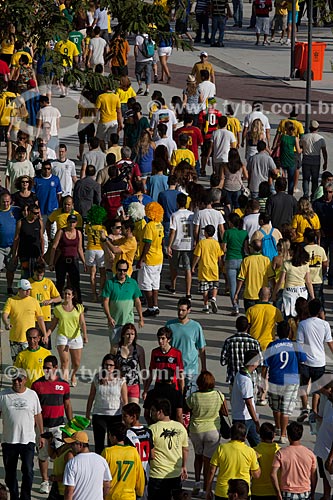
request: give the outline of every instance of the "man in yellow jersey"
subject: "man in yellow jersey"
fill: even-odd
[[[50,213],[47,220],[46,225],[46,230],[49,238],[50,237],[52,224],[55,222],[56,224],[56,230],[62,229],[67,226],[67,219],[69,214],[73,214],[77,216],[78,221],[76,227],[82,229],[83,223],[82,216],[74,208],[73,197],[67,194],[62,200],[62,208],[57,209]]]
[[[10,331],[9,337],[12,361],[15,362],[17,355],[29,346],[26,340],[26,332],[29,328],[34,327],[37,321],[44,338],[46,338],[46,330],[42,310],[37,300],[30,296],[32,286],[29,281],[25,279],[20,279],[17,284],[18,292],[16,296],[8,298],[3,308],[2,319],[6,330]]]
[[[185,133],[180,134],[178,139],[179,149],[174,150],[171,156],[170,164],[175,167],[184,160],[195,169],[196,163],[194,154],[191,150],[187,148],[189,141],[189,136]]]
[[[112,478],[109,493],[105,498],[108,500],[136,500],[137,497],[142,497],[144,493],[145,483],[145,477],[143,468],[138,451],[134,446],[124,444],[127,432],[127,427],[122,423],[111,429],[109,435],[111,446],[104,449],[102,455],[106,460],[109,466]]]
[[[129,264],[127,275],[131,276],[133,271],[132,266],[133,262],[137,249],[137,242],[135,236],[133,235],[134,227],[134,223],[130,220],[126,220],[121,223],[122,234],[122,238],[118,239],[114,243],[109,239],[105,238],[104,233],[102,241],[105,241],[108,248],[115,254],[115,258],[113,264],[112,271],[115,275],[116,273],[117,264],[119,260],[123,259]]]
[[[51,351],[40,346],[39,343],[41,339],[41,332],[37,328],[33,327],[27,330],[26,337],[28,344],[28,348],[20,352],[17,356],[14,366],[18,368],[23,368],[27,373],[27,379],[26,386],[30,388],[34,381],[35,381],[44,375],[43,366],[44,360],[47,356],[51,355]]]
[[[109,87],[106,91],[98,96],[95,104],[96,112],[98,112],[99,120],[96,135],[100,142],[100,147],[104,152],[106,149],[106,142],[110,148],[111,144],[110,140],[111,134],[118,133],[123,129],[123,122],[121,110],[121,106],[119,96],[114,93]]]
[[[59,53],[64,55],[62,65],[64,69],[64,72],[75,65],[77,65],[79,61],[79,51],[76,45],[68,39],[68,35],[63,39],[56,43],[54,50]],[[60,81],[61,93],[60,97],[66,97],[67,91],[61,80]]]

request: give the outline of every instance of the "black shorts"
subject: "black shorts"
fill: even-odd
[[[128,66],[126,65],[124,66],[112,66],[111,71],[113,76],[118,77],[124,76],[128,76]]]
[[[326,478],[326,474],[325,473],[323,459],[317,456],[317,460],[319,475],[320,478]]]
[[[155,499],[164,500],[171,500],[172,497],[181,491],[182,487],[181,486],[181,480],[180,476],[175,478],[167,478],[163,479],[155,478],[150,478],[148,485],[148,500],[157,500]]]
[[[95,127],[93,123],[90,123],[84,128],[78,131],[79,143],[81,144],[85,144],[87,138],[87,143],[89,143],[90,139],[94,137],[95,135]]]
[[[300,374],[300,386],[304,386],[308,385],[309,381],[314,382],[318,380],[324,375],[325,371],[325,366],[319,367],[311,367],[307,365],[303,364],[300,364],[299,370]]]
[[[211,141],[209,140],[204,140],[204,141],[201,147],[201,155],[205,157],[207,156],[210,147]]]

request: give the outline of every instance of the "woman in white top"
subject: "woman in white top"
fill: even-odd
[[[90,419],[91,409],[94,401],[94,406],[92,414],[92,423],[94,436],[95,448],[96,453],[100,454],[105,446],[105,435],[108,435],[112,427],[122,422],[122,407],[127,404],[128,400],[127,391],[127,386],[125,378],[120,375],[120,371],[116,369],[115,358],[112,354],[106,354],[102,361],[101,368],[92,381],[86,408],[86,418]]]

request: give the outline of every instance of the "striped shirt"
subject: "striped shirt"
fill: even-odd
[[[235,375],[244,364],[244,355],[247,350],[257,350],[260,354],[261,364],[263,360],[259,342],[247,333],[242,333],[238,332],[225,340],[221,353],[220,362],[221,366],[227,365],[227,383],[233,383]]]

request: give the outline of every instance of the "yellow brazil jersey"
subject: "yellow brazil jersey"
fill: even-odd
[[[13,54],[14,52],[15,44],[9,39],[3,39],[0,46],[0,52],[3,54]]]
[[[219,257],[223,255],[223,252],[218,241],[212,238],[206,238],[199,241],[194,251],[194,255],[200,257],[198,268],[198,277],[199,281],[213,282],[219,280],[219,270],[218,261]]]
[[[300,214],[296,214],[293,218],[291,223],[291,227],[295,230],[296,234],[296,238],[292,242],[301,243],[304,241],[304,232],[306,228],[310,228],[314,230],[318,230],[321,228],[319,219],[317,214],[314,214],[312,218],[308,220],[307,218]]]
[[[100,112],[100,123],[107,123],[113,121],[117,121],[117,110],[120,109],[120,101],[119,96],[110,91],[102,94],[98,96],[95,106]]]
[[[87,224],[85,227],[85,233],[87,236],[87,250],[103,250],[103,249],[100,242],[100,231],[103,230],[107,233],[107,230],[105,226],[101,225],[95,225]]]
[[[193,152],[188,149],[184,148],[174,150],[171,157],[170,164],[175,167],[176,166],[182,161],[186,161],[188,163],[193,167],[195,167],[196,161],[195,163],[195,158]]]
[[[106,496],[106,500],[136,500],[137,497],[143,496],[145,485],[145,479],[143,467],[138,452],[135,447],[131,446],[120,445],[118,444],[104,449],[102,455],[108,463],[112,477],[109,494]]]
[[[299,120],[288,118],[290,119],[285,119],[281,120],[278,126],[277,132],[278,132],[284,135],[287,133],[286,129],[286,125],[288,122],[292,122],[294,126],[294,135],[299,138],[304,134],[304,128],[301,122],[297,121]]]
[[[17,294],[16,296],[8,298],[4,306],[3,313],[7,313],[9,316],[11,327],[8,340],[16,342],[26,342],[26,332],[30,327],[35,327],[38,317],[42,317],[43,313],[37,300],[30,296],[21,299]]]
[[[27,380],[26,385],[29,389],[33,383],[44,375],[43,366],[44,359],[48,356],[52,354],[51,351],[39,346],[39,349],[35,350],[26,349],[18,354],[16,360],[14,364],[15,367],[25,369],[27,373]]]
[[[280,310],[273,306],[272,304],[259,302],[246,311],[246,316],[251,326],[249,332],[252,337],[259,341],[262,350],[265,351],[269,343],[275,340],[276,328],[276,324],[282,322],[283,318]]]
[[[118,87],[117,91],[116,92],[120,99],[121,104],[126,103],[127,103],[129,98],[134,97],[136,97],[136,93],[131,85],[126,91]]]
[[[12,67],[18,67],[20,58],[22,55],[26,55],[28,57],[29,63],[30,64],[32,64],[32,59],[31,55],[27,52],[23,50],[19,51],[18,51],[12,55],[11,62],[12,63],[10,63]]]
[[[137,249],[137,242],[134,236],[130,238],[122,238],[115,241],[115,245],[120,247],[122,252],[115,254],[115,257],[112,269],[113,273],[116,273],[117,262],[122,259],[126,260],[129,266],[127,274],[129,276],[131,276],[133,271],[132,266],[133,262]]]
[[[137,250],[135,255],[134,260],[139,260],[143,250],[144,245],[143,241],[143,237],[144,229],[147,223],[146,223],[145,219],[141,219],[143,220],[136,221],[134,224],[134,229],[133,233],[137,241]]]
[[[253,478],[251,487],[253,495],[258,496],[276,496],[276,492],[273,486],[270,475],[271,474],[272,464],[276,453],[281,447],[276,443],[269,443],[261,442],[253,449],[257,452],[259,464],[261,468],[261,473],[260,478],[256,479]]]
[[[69,215],[71,214],[76,215],[78,220],[76,228],[82,228],[83,224],[82,217],[77,211],[73,210],[70,214],[68,213],[65,212],[60,208],[55,210],[48,216],[48,218],[51,223],[56,222],[57,228],[57,230],[62,229],[67,226],[67,219]]]
[[[51,305],[42,306],[42,302],[55,298],[60,296],[60,294],[53,282],[48,278],[44,278],[39,281],[32,279],[34,278],[29,278],[32,288],[31,292],[31,296],[35,298],[39,303],[41,307],[44,319],[44,321],[51,321]]]
[[[251,481],[251,476],[250,471],[255,471],[259,469],[259,465],[255,451],[243,442],[233,440],[218,446],[213,455],[210,462],[213,465],[219,468],[216,483],[215,494],[220,497],[228,498],[228,480],[232,478],[244,479],[250,487]]]
[[[269,280],[275,277],[275,273],[273,269],[269,258],[260,254],[255,254],[247,256],[243,259],[238,277],[239,280],[245,281],[244,299],[258,300],[259,296],[259,292],[262,287],[267,287]]]
[[[287,4],[286,0],[275,0],[275,14],[283,16],[287,16],[288,12],[287,8]]]
[[[227,119],[228,120],[227,125],[227,129],[233,133],[236,139],[237,139],[237,134],[241,132],[242,130],[241,124],[238,118],[230,116],[228,116]]]
[[[151,244],[148,252],[145,258],[145,263],[150,266],[154,266],[159,265],[163,263],[163,256],[162,243],[164,235],[163,224],[151,221],[145,226],[143,237],[143,242]]]
[[[17,105],[16,98],[18,94],[12,93],[14,92],[5,91],[0,93],[0,126],[9,126],[11,117],[12,115],[13,117],[17,109]]]
[[[70,59],[70,64],[67,59],[63,59],[63,66],[65,67],[72,66],[73,62],[73,58],[76,56],[79,56],[79,51],[74,43],[69,40],[65,41],[61,40],[60,41],[56,43],[54,51],[59,52],[59,53],[65,55]]]
[[[122,147],[118,145],[113,145],[115,146],[112,146],[108,149],[105,152],[106,155],[110,153],[113,153],[116,157],[116,162],[120,161],[121,159],[121,151]]]

